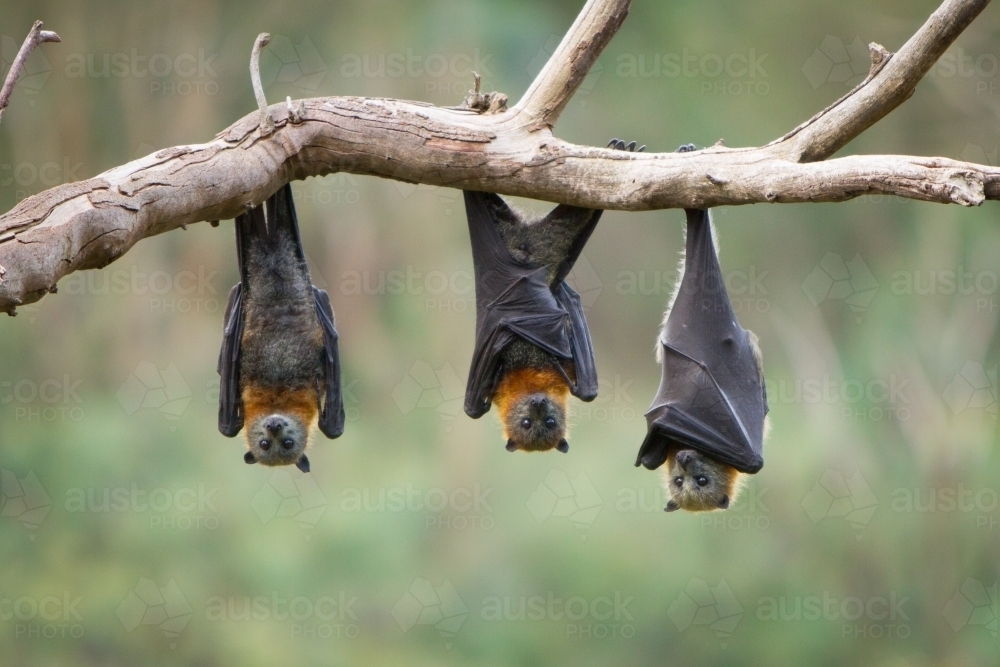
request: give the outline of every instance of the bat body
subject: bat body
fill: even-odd
[[[564,282],[598,222],[603,211],[560,205],[540,219],[531,220],[510,207],[496,194],[468,191],[464,192],[475,271],[477,311],[476,343],[466,391],[465,412],[474,419],[484,415],[495,401],[509,451],[567,451],[567,398],[571,394],[587,402],[596,398],[598,385],[591,341],[579,295]],[[633,151],[636,145],[612,140],[610,147]]]
[[[527,220],[495,194],[466,191],[465,197],[476,276],[477,322],[476,346],[467,386],[465,412],[474,418],[481,417],[496,401],[509,451],[569,450],[566,439],[567,397],[571,393],[587,401],[597,396],[597,380],[592,347],[579,297],[564,281],[602,212],[560,205],[542,220]]]
[[[726,509],[738,491],[741,473],[756,474],[763,466],[762,452],[767,406],[760,352],[754,334],[740,327],[727,294],[714,243],[708,210],[688,209],[686,251],[683,276],[658,338],[657,350],[662,366],[661,384],[646,416],[649,431],[638,453],[636,464],[652,470],[665,464],[664,481],[670,498],[666,510],[685,509],[691,511]]]
[[[225,317],[224,336],[219,362],[220,386],[219,430],[230,438],[245,428],[248,449],[243,460],[270,466],[294,464],[306,473],[310,467],[305,451],[310,443],[312,428],[317,425],[331,439],[343,433],[344,415],[341,393],[338,340],[333,313],[327,293],[312,286],[299,234],[290,185],[285,186],[267,200],[265,205],[251,208],[236,219],[235,226],[241,281],[231,291]]]

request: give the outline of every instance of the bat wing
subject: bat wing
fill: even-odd
[[[221,433],[228,437],[235,437],[243,427],[243,409],[240,386],[240,344],[242,337],[244,320],[243,316],[242,287],[241,282],[232,288],[225,314],[224,323],[223,341],[220,353],[217,370],[220,376],[220,385],[218,427]]]
[[[546,282],[547,268],[522,264],[511,256],[496,227],[495,215],[512,215],[503,200],[495,194],[465,191],[465,199],[475,273],[477,312],[476,342],[466,390],[465,413],[476,419],[488,411],[499,374],[501,353],[515,338],[524,339],[555,357],[585,370],[587,383],[570,382],[571,391],[580,397],[596,395],[596,375],[592,349],[578,295],[562,282],[555,291]]]
[[[334,314],[326,291],[313,287],[317,315],[324,335],[324,353],[325,383],[323,387],[324,398],[319,420],[319,428],[330,439],[338,438],[344,432],[345,414],[343,403],[338,342],[338,336],[335,326]]]
[[[598,392],[598,379],[591,338],[579,294],[563,282],[555,294],[557,300],[569,314],[569,331],[572,353],[575,369],[575,382],[570,383],[573,395],[586,402],[594,400]]]
[[[743,472],[757,473],[763,465],[762,453],[764,424],[767,408],[762,371],[754,336],[739,325],[727,294],[712,237],[711,225],[707,210],[688,210],[687,244],[684,276],[660,337],[662,353],[662,376],[659,390],[647,414],[648,434],[640,449],[636,464],[653,469],[663,464],[669,449],[679,447],[695,449]]]

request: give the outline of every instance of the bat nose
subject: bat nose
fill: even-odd
[[[267,431],[273,434],[281,430],[284,421],[277,417],[270,417],[265,421],[264,425]]]
[[[694,453],[689,450],[683,450],[678,453],[676,457],[679,464],[684,468],[692,461],[694,457]]]
[[[534,407],[544,407],[547,403],[547,399],[542,396],[538,396],[531,398],[531,405]]]

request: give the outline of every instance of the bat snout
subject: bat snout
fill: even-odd
[[[677,462],[685,469],[695,460],[696,456],[694,452],[690,450],[682,450],[677,453],[676,458]]]
[[[264,423],[264,426],[267,431],[272,434],[278,434],[286,424],[282,418],[275,416],[267,418]]]
[[[537,395],[530,398],[530,405],[535,408],[543,408],[547,406],[548,400],[545,396]]]

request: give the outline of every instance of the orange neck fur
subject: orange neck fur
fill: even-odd
[[[515,403],[523,396],[538,393],[545,393],[553,400],[557,402],[565,413],[567,400],[570,390],[565,378],[557,371],[549,368],[541,369],[528,367],[510,371],[504,375],[497,387],[493,399],[498,408],[501,421],[504,426],[504,438],[509,437],[506,428],[508,412]]]
[[[306,388],[295,390],[278,390],[256,387],[245,387],[242,393],[242,397],[244,409],[244,423],[249,425],[254,423],[259,418],[273,414],[289,414],[295,417],[310,429],[318,422],[319,404],[319,397],[315,388]]]

